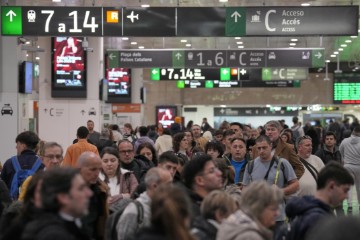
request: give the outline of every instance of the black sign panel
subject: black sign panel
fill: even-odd
[[[150,68],[155,66],[168,67],[172,67],[172,51],[153,51],[149,50],[149,51],[144,50],[140,51],[134,50],[122,50],[124,51],[119,51],[119,67],[128,68]]]
[[[284,107],[277,107],[280,109],[262,108],[214,108],[214,116],[268,116],[277,115],[290,116],[294,116],[298,115],[298,110],[290,110]]]
[[[162,68],[164,69],[160,69],[160,80],[207,80],[220,79],[220,69],[197,69],[183,68],[179,69],[169,68]]]
[[[175,8],[152,8],[123,8],[123,36],[147,36],[151,37],[160,36],[176,36],[175,25]]]
[[[197,8],[191,7],[187,7],[185,8],[177,8],[177,36],[225,36],[225,28],[226,8],[201,7]]]
[[[282,87],[286,88],[293,87],[300,87],[300,81],[276,81],[266,82],[259,80],[238,81],[236,80],[225,81],[217,80],[186,80],[184,81],[178,81],[177,85],[179,89],[180,88],[251,88],[275,88]]]
[[[121,36],[123,35],[122,28],[123,30],[122,13],[122,8],[113,8],[107,7],[109,8],[103,8],[103,36]]]
[[[332,6],[330,7],[252,7],[246,8],[246,36],[278,36],[301,35],[357,35],[359,7],[357,6]]]
[[[23,31],[23,35],[48,36],[102,36],[102,8],[96,8],[74,7],[69,8],[61,7],[22,7]]]
[[[213,68],[226,67],[227,65],[227,53],[226,51],[216,50],[187,50],[185,54],[185,67],[194,68]]]
[[[253,67],[257,68],[266,66],[266,51],[264,50],[259,50],[253,49],[255,50],[241,50],[243,51],[235,50],[232,51],[230,50],[229,49],[227,59],[229,68],[230,67]]]

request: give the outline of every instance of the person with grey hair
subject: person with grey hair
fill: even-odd
[[[256,181],[250,184],[242,193],[240,209],[230,216],[220,225],[216,239],[221,240],[239,240],[243,239],[260,240],[267,240],[272,239],[273,232],[268,229],[275,225],[279,206],[283,199],[283,192],[278,188],[271,186],[265,181]]]
[[[172,181],[172,177],[169,171],[163,169],[158,167],[151,168],[146,174],[145,179],[146,191],[139,196],[136,200],[140,203],[143,209],[143,223],[139,226],[138,222],[138,218],[139,214],[138,209],[135,203],[131,203],[127,206],[117,222],[116,227],[117,232],[118,240],[125,239],[129,240],[131,239],[135,239],[135,236],[139,229],[143,227],[149,227],[151,224],[151,198],[155,190],[160,186],[164,184],[170,184]]]
[[[265,135],[269,137],[272,143],[272,154],[285,159],[289,161],[295,172],[297,178],[300,179],[302,175],[303,175],[305,170],[304,167],[300,161],[292,145],[286,143],[281,139],[280,135],[281,129],[281,125],[278,121],[272,120],[268,121],[265,125]],[[252,159],[254,159],[259,156],[259,152],[257,149],[256,144],[253,148],[252,155],[253,153]]]
[[[104,239],[105,231],[105,226],[107,218],[109,214],[108,199],[108,188],[105,182],[101,181],[99,177],[99,174],[102,168],[102,162],[98,154],[91,152],[83,152],[80,156],[77,162],[77,166],[80,170],[81,175],[87,184],[94,194],[90,199],[89,214],[81,219],[84,226],[89,235],[94,239]]]

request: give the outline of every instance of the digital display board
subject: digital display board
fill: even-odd
[[[19,92],[22,93],[31,94],[32,92],[33,74],[34,76],[33,62],[24,61],[20,66],[19,85]]]
[[[67,97],[82,98],[86,97],[86,53],[82,45],[83,38],[73,37],[53,37],[52,68],[52,97]]]
[[[334,74],[333,96],[333,103],[336,104],[359,104],[360,102],[360,74],[358,73],[344,73],[342,74]]]
[[[131,102],[131,69],[125,68],[108,68],[110,69],[106,69],[106,77],[108,84],[108,98],[107,102],[116,103],[120,103]]]
[[[239,77],[239,68],[231,68],[209,69],[205,69],[197,68],[193,69],[189,68],[151,68],[151,74],[150,79],[155,81],[162,80],[213,80],[217,79],[224,80],[237,80]]]
[[[173,124],[176,116],[177,116],[177,107],[175,106],[156,106],[156,119],[157,123],[161,123],[162,124],[164,128],[170,128],[171,124]]]

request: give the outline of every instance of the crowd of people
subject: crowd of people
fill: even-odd
[[[185,126],[178,121],[169,128],[163,128],[160,124],[156,126],[139,126],[134,130],[130,123],[126,123],[121,132],[118,125],[114,124],[97,132],[93,121],[89,120],[86,126],[81,126],[77,129],[76,138],[64,151],[60,144],[40,139],[35,132],[28,131],[22,132],[15,138],[17,154],[5,161],[1,170],[0,191],[0,240],[13,239],[112,239],[218,240],[263,239],[319,239],[323,236],[334,237],[340,230],[344,232],[341,236],[344,240],[356,238],[359,220],[350,216],[353,212],[352,200],[348,200],[348,206],[344,212],[343,201],[352,196],[351,188],[355,183],[356,189],[360,187],[360,125],[349,126],[350,135],[342,123],[339,134],[332,125],[327,127],[300,125],[298,118],[293,117],[293,127],[288,127],[285,122],[272,120],[257,128],[237,122],[223,122],[218,129],[213,129],[205,117],[200,125],[191,121]]]

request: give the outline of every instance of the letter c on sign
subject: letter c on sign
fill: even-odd
[[[269,25],[269,15],[272,13],[276,13],[276,10],[271,10],[267,12],[265,18],[265,26],[268,31],[273,32],[271,31],[276,31],[276,28],[271,28]]]
[[[244,66],[245,65],[247,64],[243,62],[242,59],[243,55],[246,55],[246,52],[241,52],[243,53],[240,53],[239,57],[239,61],[240,65]]]

